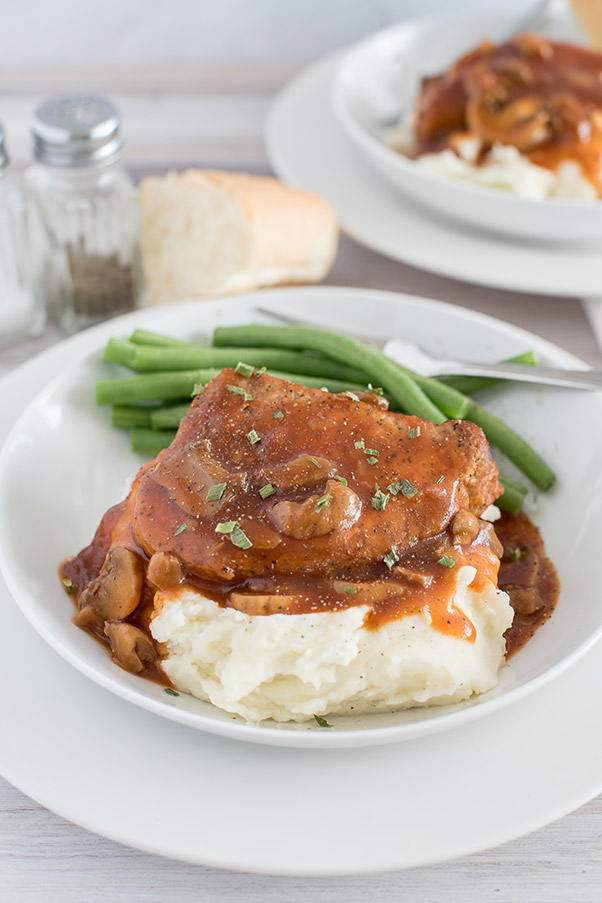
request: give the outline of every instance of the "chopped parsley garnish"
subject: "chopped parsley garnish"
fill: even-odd
[[[371,505],[373,509],[379,510],[383,510],[385,509],[390,497],[389,493],[385,493],[380,489],[376,483],[375,488],[375,493],[371,500]]]
[[[64,587],[68,593],[73,593],[74,591],[74,586],[72,581],[68,578],[63,578],[62,583]]]
[[[378,462],[378,458],[374,456],[371,456],[366,459],[368,464],[373,465],[374,465]]]
[[[331,728],[333,726],[329,723],[328,723],[326,719],[318,715],[314,714],[314,718],[318,725],[321,727]]]
[[[254,367],[243,362],[239,361],[236,366],[235,372],[243,376],[248,378],[252,377],[255,371]]]
[[[344,589],[344,593],[348,595],[353,595],[357,593],[357,588],[352,586],[346,586]]]
[[[215,484],[210,487],[207,493],[206,498],[207,501],[217,501],[221,500],[227,486],[228,485],[224,482]]]
[[[249,401],[253,399],[252,395],[251,395],[244,389],[240,387],[233,385],[227,384],[227,390],[233,394],[240,395],[244,397],[244,401]]]
[[[342,484],[343,485],[347,487],[348,483],[347,479],[341,476],[335,474],[334,479]]]
[[[315,506],[315,511],[318,513],[322,511],[326,507],[330,504],[331,495],[330,493],[326,493],[318,499]]]
[[[194,397],[198,395],[203,394],[204,390],[204,385],[199,383],[193,386],[193,389],[191,393],[191,397]]]
[[[269,483],[262,487],[259,491],[259,494],[263,500],[274,494],[276,491],[272,485]]]
[[[351,391],[345,391],[343,394],[347,396],[352,400],[358,402],[360,400],[357,394]]]
[[[517,547],[510,551],[509,557],[510,561],[516,561],[520,560],[522,556],[522,552],[520,548]]]
[[[400,492],[406,497],[410,499],[418,492],[417,488],[412,485],[406,478],[402,481],[395,481],[386,487],[389,492],[395,496]]]
[[[311,462],[312,463],[319,468],[322,469],[322,465],[313,457],[308,458]]]
[[[356,449],[365,449],[365,444],[364,440],[359,440],[354,443],[355,450]]]
[[[368,383],[368,390],[374,394],[377,395],[382,396],[384,395],[384,391],[382,387],[375,387],[370,383]]]
[[[275,419],[282,419],[284,415],[282,411],[281,410],[277,410],[277,411],[272,412],[272,417]]]
[[[421,428],[420,426],[416,426],[416,427],[408,429],[408,438],[411,439],[419,437],[421,433]]]
[[[399,556],[394,549],[391,549],[384,558],[383,560],[390,572],[393,567],[399,560]]]
[[[260,437],[253,428],[247,435],[246,437],[250,443],[252,445],[256,444],[260,441]]]
[[[174,536],[178,536],[188,528],[188,523],[183,523],[176,528],[174,532]]]
[[[373,456],[378,457],[380,453],[378,450],[365,448],[364,453],[368,456]]]
[[[227,522],[222,522],[217,524],[215,531],[219,533],[229,535],[232,544],[243,549],[251,548],[252,544],[240,526],[239,521],[231,521]]]
[[[449,569],[453,568],[455,566],[456,562],[454,559],[446,554],[444,554],[439,558],[437,563]]]
[[[266,366],[263,366],[259,369],[255,371],[254,376],[256,378],[262,375],[266,372],[267,368]]]
[[[180,695],[179,693],[172,689],[168,687],[164,688],[164,693],[169,696],[172,697],[179,697]]]
[[[442,475],[438,478],[437,483],[437,485],[439,485],[443,482],[444,478],[444,475]]]

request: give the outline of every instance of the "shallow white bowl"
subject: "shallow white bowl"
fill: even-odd
[[[331,731],[314,724],[251,724],[185,694],[172,699],[158,685],[120,670],[98,644],[71,623],[73,608],[57,577],[57,564],[89,543],[104,511],[118,500],[126,481],[144,461],[129,452],[129,436],[109,427],[110,411],[94,406],[93,382],[119,371],[99,358],[109,336],[126,336],[136,327],[207,341],[216,325],[267,321],[255,312],[256,304],[286,310],[352,333],[386,337],[400,335],[417,341],[438,356],[492,360],[532,348],[546,364],[569,367],[580,366],[574,357],[529,333],[483,315],[435,301],[391,293],[357,289],[316,288],[278,290],[215,302],[196,302],[128,314],[63,342],[64,372],[41,388],[14,426],[0,455],[0,567],[8,586],[25,616],[51,647],[78,670],[114,694],[160,716],[215,734],[258,743],[300,747],[346,747],[382,744],[435,733],[495,712],[554,677],[585,651],[602,632],[602,596],[599,590],[599,549],[602,530],[602,393],[518,386],[489,391],[486,406],[518,430],[544,454],[559,476],[551,492],[537,496],[534,519],[544,536],[548,552],[559,572],[562,588],[558,609],[527,645],[501,671],[496,690],[459,705],[353,717],[333,717]],[[43,357],[24,366],[43,373]]]
[[[471,226],[537,242],[580,243],[602,243],[602,202],[598,200],[524,199],[503,191],[464,183],[425,170],[389,147],[379,121],[402,108],[410,112],[420,77],[442,73],[455,60],[486,38],[496,39],[514,20],[508,17],[487,15],[409,21],[377,33],[354,47],[344,55],[335,70],[332,86],[332,102],[334,114],[347,135],[364,157],[391,183],[410,197],[449,219],[458,220]],[[584,41],[573,21],[567,17],[558,19],[545,30],[548,37],[578,43]]]

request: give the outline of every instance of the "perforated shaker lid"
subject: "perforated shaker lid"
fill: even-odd
[[[35,111],[31,126],[34,142],[33,152],[36,159],[46,165],[62,167],[82,167],[108,164],[119,158],[123,142],[120,135],[120,117],[116,108],[106,98],[90,95],[75,95],[50,98],[42,102]]]

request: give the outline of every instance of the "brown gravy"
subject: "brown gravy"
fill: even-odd
[[[456,150],[458,140],[470,134],[481,138],[483,145],[480,161],[494,143],[513,145],[535,164],[554,171],[565,159],[575,161],[595,189],[598,196],[602,196],[602,54],[569,44],[548,41],[532,35],[521,35],[511,41],[497,46],[486,42],[454,63],[443,75],[425,80],[418,98],[415,131],[417,146],[416,156],[449,148]]]

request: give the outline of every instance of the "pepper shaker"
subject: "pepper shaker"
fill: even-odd
[[[30,245],[28,227],[28,211],[23,194],[7,175],[8,157],[5,145],[4,130],[0,123],[0,344],[4,346],[39,335],[45,326],[45,311],[34,291],[33,277],[30,258]]]
[[[46,299],[50,315],[65,332],[71,333],[137,307],[141,291],[141,273],[137,195],[132,181],[120,162],[122,147],[119,112],[108,100],[95,96],[69,96],[47,99],[36,109],[32,124],[34,163],[26,170],[25,179],[35,208],[34,239],[37,259],[36,270],[38,290]]]

